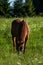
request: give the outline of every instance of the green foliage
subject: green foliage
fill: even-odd
[[[22,4],[23,6],[22,0],[18,0],[14,1],[14,15],[17,16],[22,16]]]
[[[29,18],[24,18],[27,23],[29,24],[30,30],[30,36],[28,41],[27,42],[26,52],[27,53],[23,54],[22,53],[18,55],[17,53],[13,53],[13,45],[11,33],[11,24],[14,19],[17,19],[15,18],[8,18],[10,19],[4,18],[0,18],[0,65],[43,65],[43,17],[33,17]]]
[[[26,0],[26,5],[25,3],[27,15],[30,16],[36,15],[35,14],[35,10],[34,12],[35,9],[33,3],[33,1],[31,0]]]
[[[24,3],[20,1],[22,0],[16,0],[14,3],[14,15],[17,16],[33,16],[35,14],[34,9],[35,11],[32,0],[29,0]]]
[[[0,13],[1,11],[0,15],[8,16],[11,10],[10,5],[10,3],[8,3],[8,0],[0,0]]]
[[[38,15],[43,16],[43,1],[41,0],[25,0],[25,2],[22,1],[24,0],[14,0],[14,2],[11,8],[9,1],[10,0],[0,0],[0,15],[3,16],[7,17],[11,17],[15,16],[16,17],[20,17],[31,16]]]

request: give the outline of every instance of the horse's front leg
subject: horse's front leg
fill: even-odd
[[[24,42],[22,45],[22,51],[24,54]]]
[[[16,53],[16,37],[13,37],[13,51],[14,49]]]

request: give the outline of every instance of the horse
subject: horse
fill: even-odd
[[[25,21],[26,20],[22,20],[16,19],[17,20],[13,20],[11,28],[11,32],[13,43],[13,47],[15,50],[16,51],[17,49],[18,53],[21,51],[24,53],[25,53],[26,43],[30,34],[30,29],[28,25]]]

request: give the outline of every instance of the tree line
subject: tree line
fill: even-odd
[[[25,0],[25,2],[22,1],[24,0],[15,0],[11,8],[9,0],[0,0],[0,16],[9,17],[19,17],[32,16],[37,16],[35,15],[39,16],[39,15],[43,16],[43,0]]]

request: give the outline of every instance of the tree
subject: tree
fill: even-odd
[[[14,1],[14,15],[17,16],[21,16],[21,10],[22,4],[22,0],[18,0]]]
[[[38,15],[41,13],[43,13],[43,0],[33,0],[33,3],[35,7],[36,15]],[[41,14],[42,16],[43,14]]]
[[[1,11],[0,15],[8,16],[11,9],[10,7],[10,3],[8,3],[8,0],[0,0],[0,13]]]
[[[32,16],[36,13],[34,11],[35,9],[33,3],[33,1],[31,0],[25,0],[26,4],[25,3],[26,7],[26,11],[28,16]]]

